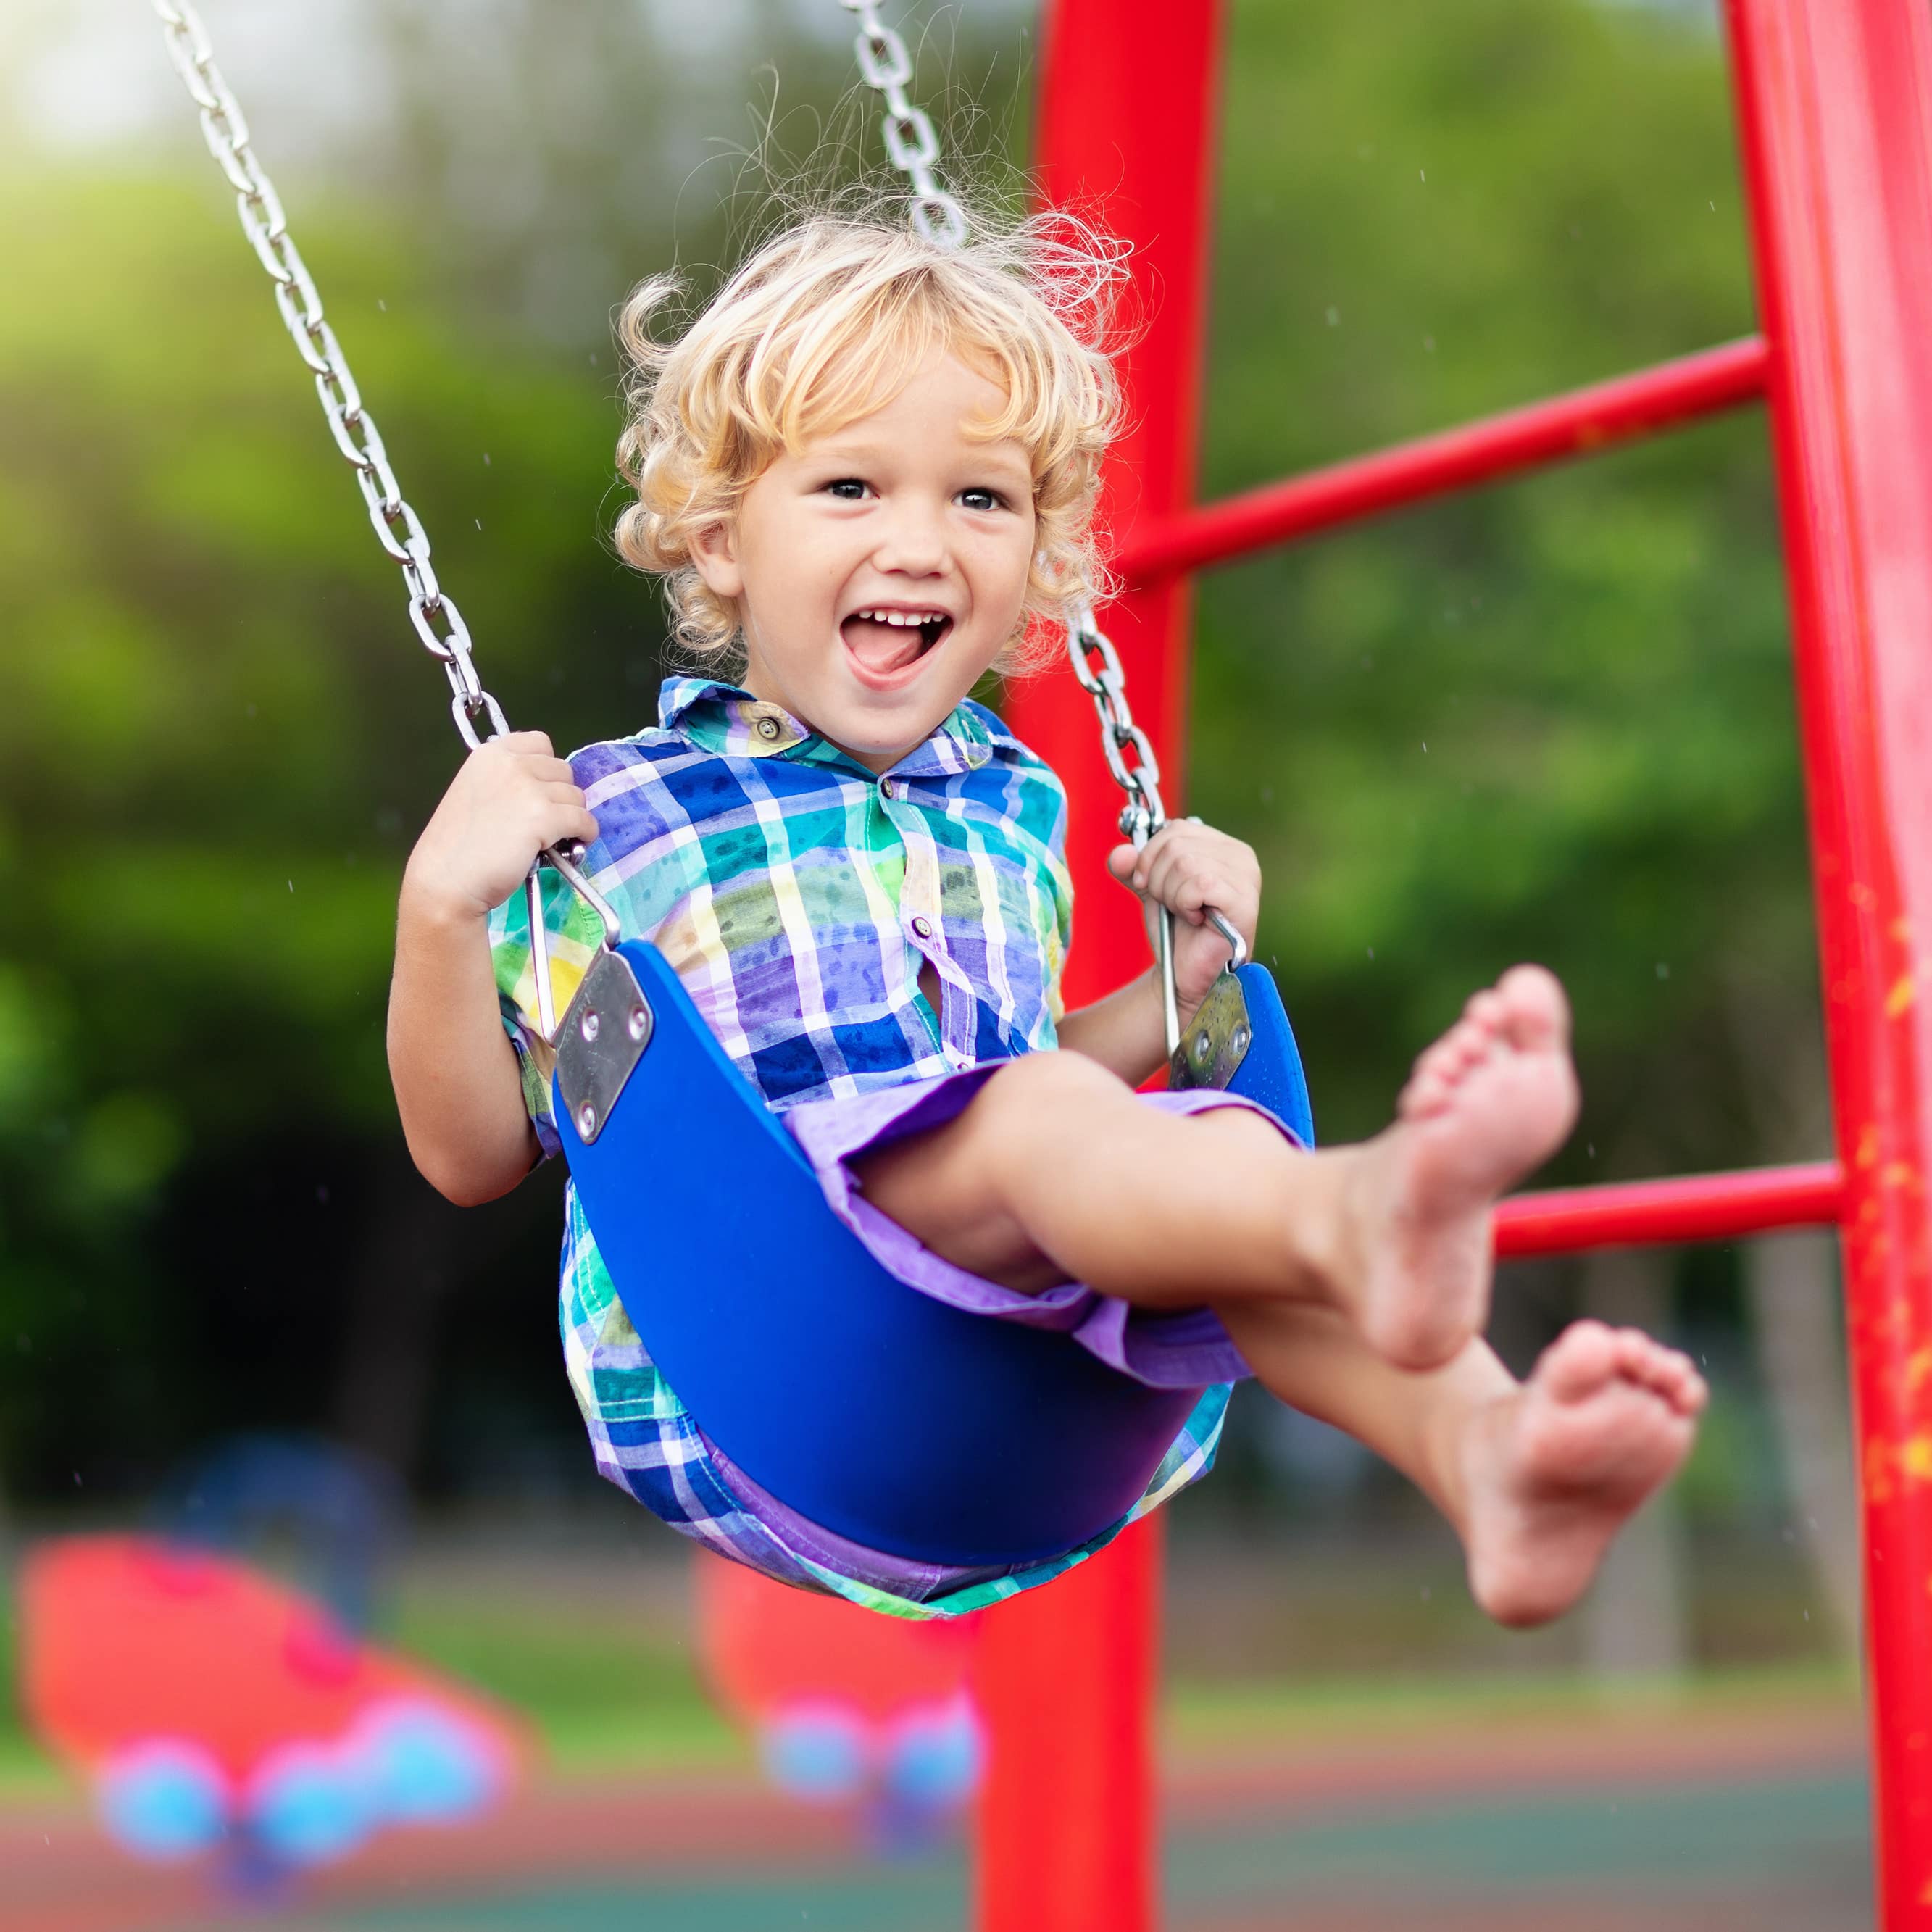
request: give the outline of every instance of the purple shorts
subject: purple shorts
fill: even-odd
[[[907,1136],[937,1127],[956,1118],[988,1080],[1008,1063],[995,1061],[862,1096],[806,1102],[778,1117],[808,1156],[832,1210],[891,1275],[920,1292],[967,1312],[1065,1333],[1102,1361],[1150,1386],[1163,1388],[1196,1388],[1241,1379],[1252,1373],[1216,1316],[1205,1309],[1164,1313],[1145,1311],[1079,1283],[1066,1283],[1029,1295],[987,1282],[936,1255],[866,1199],[852,1163]],[[1142,1094],[1142,1103],[1166,1112],[1190,1115],[1228,1106],[1247,1108],[1274,1123],[1292,1142],[1294,1135],[1264,1109],[1231,1094],[1196,1090]]]

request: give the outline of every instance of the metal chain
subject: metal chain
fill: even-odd
[[[254,154],[246,118],[214,64],[207,32],[188,0],[150,0],[164,31],[169,54],[197,109],[206,144],[236,193],[241,227],[274,286],[274,302],[299,356],[313,375],[321,407],[340,454],[353,467],[373,529],[385,552],[400,567],[408,592],[410,620],[422,644],[442,664],[452,692],[452,711],[457,729],[471,750],[482,744],[476,720],[484,716],[494,736],[508,730],[501,707],[481,682],[472,660],[470,633],[454,602],[440,586],[432,564],[430,541],[416,512],[403,496],[380,434],[325,314],[322,298],[290,236],[279,197]]]
[[[939,247],[962,247],[970,233],[964,209],[943,187],[936,171],[940,152],[937,134],[929,116],[911,104],[904,91],[913,74],[912,58],[902,38],[880,20],[878,0],[838,0],[860,22],[854,46],[861,76],[883,99],[887,111],[883,124],[885,146],[893,165],[907,174],[913,186],[912,224],[924,238]],[[1090,608],[1082,605],[1071,613],[1066,626],[1068,652],[1076,676],[1096,702],[1108,769],[1128,797],[1120,819],[1123,832],[1139,846],[1166,823],[1160,791],[1158,761],[1149,740],[1134,723],[1125,694],[1124,673],[1113,645],[1096,625]]]
[[[472,662],[470,632],[453,598],[441,588],[432,564],[430,541],[418,516],[402,494],[374,420],[365,405],[325,312],[321,297],[290,236],[279,197],[254,152],[246,118],[215,65],[207,32],[188,0],[150,0],[164,31],[169,55],[197,108],[206,144],[236,193],[242,229],[274,285],[274,302],[299,355],[313,375],[322,410],[339,451],[352,467],[378,542],[403,572],[412,624],[423,646],[442,664],[452,692],[452,716],[461,739],[472,752],[484,743],[476,721],[484,717],[492,737],[509,730],[500,704],[482,684]],[[535,982],[542,1029],[547,1040],[556,1032],[539,869],[534,863],[526,882]],[[615,911],[578,867],[583,848],[545,848],[542,856],[598,914],[607,947],[617,944],[622,928]]]
[[[911,223],[922,237],[938,247],[963,246],[970,232],[962,205],[944,189],[936,171],[940,147],[931,118],[910,104],[904,90],[913,73],[911,57],[902,38],[880,20],[878,0],[838,0],[860,22],[854,46],[861,76],[884,100],[884,137],[889,158],[913,184]],[[1124,674],[1114,647],[1096,622],[1090,608],[1082,604],[1070,613],[1066,626],[1066,650],[1076,677],[1094,700],[1108,770],[1126,797],[1119,820],[1121,832],[1138,849],[1168,822],[1160,792],[1159,761],[1149,738],[1133,720],[1125,692]],[[1172,1054],[1179,1041],[1178,1003],[1174,982],[1172,915],[1168,913],[1157,922],[1167,1042]],[[1238,934],[1232,936],[1240,956],[1246,955]]]
[[[1136,724],[1126,698],[1124,671],[1113,644],[1095,622],[1090,608],[1082,604],[1072,613],[1067,624],[1068,652],[1076,679],[1092,698],[1101,729],[1102,750],[1110,773],[1127,797],[1119,818],[1121,832],[1138,848],[1168,822],[1160,788],[1160,772],[1157,757],[1146,733]]]
[[[854,45],[862,78],[882,97],[886,110],[882,124],[884,145],[892,165],[907,176],[913,190],[910,208],[912,226],[923,238],[936,246],[956,248],[964,244],[970,231],[960,202],[944,189],[935,171],[940,153],[938,134],[928,115],[911,104],[904,89],[913,76],[913,59],[903,38],[879,18],[878,0],[838,0],[860,22]]]

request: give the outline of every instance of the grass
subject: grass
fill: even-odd
[[[699,1672],[685,1617],[650,1605],[607,1600],[560,1601],[529,1586],[482,1599],[473,1592],[420,1582],[405,1589],[390,1638],[403,1651],[495,1696],[531,1720],[549,1762],[563,1772],[599,1769],[620,1764],[632,1768],[723,1767],[749,1764],[748,1748],[712,1702]]]

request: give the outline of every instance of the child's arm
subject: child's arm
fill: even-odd
[[[486,928],[490,910],[514,892],[541,848],[568,839],[594,840],[598,830],[570,770],[541,733],[518,733],[490,741],[465,761],[417,843],[404,875],[388,1026],[388,1063],[406,1142],[416,1166],[436,1189],[458,1204],[477,1204],[510,1191],[536,1162],[538,1148],[523,1100],[518,1059],[501,1022]]]
[[[1194,820],[1172,821],[1142,850],[1123,844],[1108,855],[1109,870],[1146,902],[1151,922],[1161,906],[1174,910],[1176,992],[1183,1030],[1228,958],[1227,944],[1206,917],[1210,906],[1235,926],[1252,950],[1258,913],[1261,874],[1257,855],[1244,843]],[[1058,1028],[1060,1046],[1097,1060],[1132,1085],[1139,1085],[1167,1062],[1162,993],[1157,965],[1106,998],[1065,1016]]]

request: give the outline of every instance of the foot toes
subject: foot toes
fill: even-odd
[[[1587,1317],[1569,1325],[1550,1346],[1537,1363],[1533,1375],[1559,1400],[1576,1400],[1593,1393],[1617,1371],[1618,1349],[1616,1333],[1600,1322]]]
[[[1688,1356],[1677,1350],[1658,1348],[1659,1361],[1652,1385],[1679,1414],[1689,1416],[1700,1413],[1708,1399],[1708,1387]]]
[[[1464,1070],[1450,1038],[1446,1037],[1425,1051],[1416,1062],[1411,1078],[1400,1102],[1405,1115],[1434,1113],[1446,1103]]]
[[[1556,976],[1541,966],[1525,964],[1510,968],[1499,980],[1495,990],[1506,1011],[1502,1028],[1516,1047],[1531,1051],[1559,1048],[1568,1041],[1570,1018],[1567,997]]]
[[[1468,999],[1464,1010],[1465,1019],[1492,1034],[1500,1029],[1508,1017],[1509,1005],[1496,988],[1480,988]]]
[[[1691,1371],[1688,1358],[1639,1330],[1630,1329],[1619,1331],[1619,1339],[1624,1352],[1622,1362],[1625,1373],[1633,1380],[1660,1394],[1674,1398]]]

